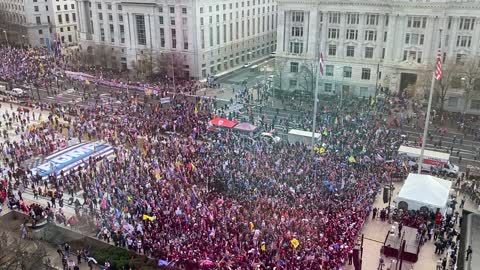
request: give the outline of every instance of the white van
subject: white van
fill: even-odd
[[[438,152],[429,150],[424,150],[424,156],[422,164],[422,170],[430,171],[432,166],[442,166],[442,172],[444,172],[450,176],[457,176],[459,172],[459,167],[453,164],[449,161],[450,155],[449,153]],[[417,163],[421,153],[421,149],[402,145],[399,147],[398,152],[399,154],[403,154],[409,157],[409,159],[414,161],[411,163]]]
[[[19,88],[13,88],[12,90],[8,91],[8,90],[4,92],[8,95],[19,98],[21,97],[25,97],[26,96],[26,92],[23,89]]]

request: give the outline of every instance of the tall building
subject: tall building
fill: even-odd
[[[75,0],[0,0],[0,40],[13,44],[17,44],[30,45],[36,47],[47,47],[53,45],[55,40],[65,46],[76,44],[77,40],[77,24],[75,10]]]
[[[194,78],[202,78],[232,69],[258,58],[268,55],[275,50],[277,21],[275,0],[189,0],[175,1],[171,0],[123,1],[106,1],[77,0],[80,25],[81,49],[91,61],[100,62],[114,68],[135,69],[144,72],[156,72],[163,68],[178,75]]]
[[[299,3],[287,0],[278,0],[278,11],[279,21],[277,39],[277,65],[282,67],[282,88],[293,90],[313,90],[315,83],[310,88],[307,79],[311,79],[308,70],[312,70],[316,74],[319,52],[324,53],[325,75],[319,82],[320,94],[350,94],[362,96],[373,96],[380,85],[396,91],[415,84],[422,74],[432,70],[440,42],[443,60],[461,63],[474,56],[478,56],[480,52],[480,1],[436,0],[363,0],[351,1],[329,0],[306,0]]]

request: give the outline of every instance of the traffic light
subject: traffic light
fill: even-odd
[[[384,187],[383,192],[383,201],[384,203],[388,203],[390,194],[390,188],[388,187]]]

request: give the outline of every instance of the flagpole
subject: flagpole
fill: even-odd
[[[419,159],[418,170],[418,174],[422,173],[421,172],[424,157],[424,153],[428,132],[430,117],[431,108],[436,77],[437,64],[438,60],[436,60],[435,63],[435,67],[432,74],[432,80],[430,88],[429,99],[428,103],[424,129],[422,141],[422,145]],[[440,35],[439,37],[441,43],[441,37],[442,30],[440,28]],[[441,48],[441,44],[440,42],[440,44],[439,48]]]
[[[316,75],[316,84],[314,98],[314,106],[313,119],[312,134],[311,143],[312,151],[312,155],[314,152],[315,143],[314,145],[315,140],[316,121],[318,102],[318,87],[320,78],[319,74],[321,70],[320,69],[321,67],[322,55],[320,51],[320,56],[318,62],[317,70]]]

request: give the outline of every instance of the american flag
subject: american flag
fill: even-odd
[[[323,54],[321,51],[319,61],[319,70],[321,75],[324,76],[324,63]]]
[[[437,54],[437,58],[436,67],[435,76],[436,80],[441,80],[442,74],[442,62],[441,49],[439,49]]]

